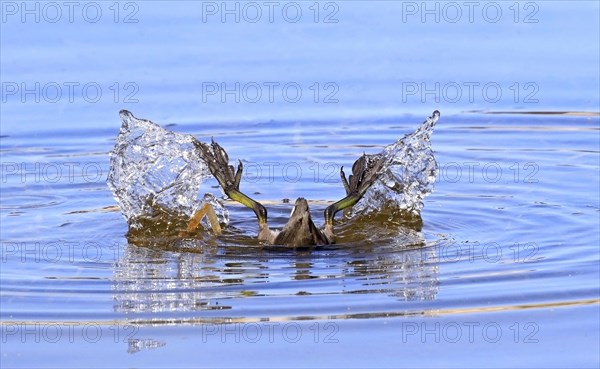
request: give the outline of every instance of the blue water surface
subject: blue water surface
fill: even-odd
[[[3,367],[554,367],[599,367],[600,145],[600,4],[595,1],[507,1],[485,2],[335,1],[256,2],[162,1],[27,2],[2,1],[0,31],[1,272],[0,311]],[[306,196],[319,226],[326,206],[345,195],[337,173],[342,165],[348,169],[361,153],[375,153],[414,129],[437,108],[442,115],[431,140],[439,167],[434,194],[425,199],[421,227],[352,228],[354,240],[316,251],[262,250],[256,240],[256,221],[251,211],[228,202],[231,224],[222,237],[172,243],[134,242],[126,236],[128,228],[106,183],[110,152],[120,128],[119,109],[207,142],[213,136],[228,150],[232,160],[244,159],[248,173],[241,187],[268,207],[271,226],[283,226],[297,197]],[[292,182],[281,169],[292,163],[302,171]],[[207,184],[202,190],[221,193]]]

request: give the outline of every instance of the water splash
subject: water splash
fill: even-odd
[[[437,170],[437,165],[430,142],[430,137],[433,132],[434,127],[440,116],[439,111],[435,110],[422,124],[415,132],[408,134],[394,143],[385,147],[381,153],[372,156],[378,158],[382,156],[386,159],[380,176],[363,197],[352,209],[348,216],[364,215],[375,212],[387,211],[415,216],[419,216],[423,205],[422,199],[433,191]]]
[[[124,110],[120,112],[122,124],[114,149],[110,152],[111,162],[108,183],[131,229],[174,229],[183,225],[206,202],[212,205],[221,223],[229,224],[228,211],[216,197],[208,193],[200,200],[198,196],[201,184],[213,176],[193,144],[198,141],[192,136],[169,131],[148,120],[135,118],[130,112]],[[419,217],[423,204],[422,199],[433,191],[437,170],[437,165],[429,140],[440,113],[435,111],[416,131],[385,147],[381,153],[367,156],[368,160],[378,160],[383,157],[384,163],[380,176],[363,197],[349,212],[349,216],[387,213],[392,215],[401,214]],[[210,228],[205,220],[205,227]]]
[[[136,229],[151,225],[158,228],[161,224],[167,226],[188,220],[206,201],[212,205],[221,223],[228,224],[228,212],[220,201],[211,194],[206,194],[202,199],[198,199],[200,185],[211,176],[207,166],[194,147],[195,138],[191,135],[175,133],[164,129],[151,121],[136,118],[129,111],[123,110],[120,113],[122,124],[114,149],[110,153],[110,170],[107,181],[112,192],[131,228]]]

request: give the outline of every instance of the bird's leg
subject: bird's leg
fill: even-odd
[[[270,231],[267,224],[267,210],[263,205],[247,196],[239,190],[243,169],[244,168],[240,160],[235,173],[233,165],[229,165],[228,153],[216,142],[213,139],[211,145],[197,141],[194,142],[202,157],[208,166],[211,173],[216,178],[226,195],[233,200],[253,210],[256,215],[259,225],[259,239],[270,241],[269,237]]]
[[[347,196],[350,195],[351,192],[350,187],[346,178],[345,172],[343,170],[343,165],[340,169],[340,176]],[[346,215],[350,208],[346,208],[345,210],[344,208],[344,214]]]
[[[348,182],[346,178],[345,172],[343,170],[343,165],[340,169],[340,176],[346,192],[346,195],[349,195],[351,190],[350,189]]]
[[[204,203],[200,209],[196,211],[188,223],[187,232],[193,232],[196,230],[204,216],[207,216],[208,219],[213,232],[217,235],[220,235],[222,231],[218,218],[215,212],[213,207],[208,203]]]
[[[325,231],[333,232],[332,228],[333,224],[333,220],[337,212],[351,207],[359,201],[378,178],[384,163],[384,159],[382,155],[368,155],[364,154],[353,164],[352,173],[349,177],[348,182],[342,167],[340,171],[340,175],[346,191],[346,197],[338,201],[326,208],[324,215],[325,219]]]

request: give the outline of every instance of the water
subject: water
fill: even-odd
[[[107,182],[111,190],[131,228],[136,229],[142,228],[146,224],[150,227],[156,227],[158,223],[176,223],[173,219],[189,220],[207,201],[220,216],[220,222],[226,225],[228,221],[228,214],[221,202],[209,193],[199,199],[200,185],[211,176],[208,167],[199,154],[194,145],[197,141],[193,136],[180,134],[166,130],[150,121],[136,118],[129,112],[124,110],[120,113],[122,124],[115,146],[111,152],[111,164]]]
[[[393,208],[396,213],[403,213],[419,217],[423,204],[422,199],[433,191],[437,170],[437,164],[430,143],[430,137],[439,118],[439,112],[435,111],[416,131],[385,147],[379,155],[383,156],[385,163],[382,169],[382,174],[361,200],[351,209],[354,215],[374,213],[380,212],[384,209]]]
[[[501,21],[422,22],[402,10],[408,3],[337,2],[339,23],[313,23],[310,4],[300,3],[311,17],[293,24],[279,20],[253,23],[202,22],[201,5],[192,9],[188,3],[137,3],[139,23],[115,23],[111,3],[103,3],[102,21],[19,22],[11,18],[1,24],[3,101],[1,115],[2,190],[0,196],[2,365],[8,367],[308,367],[599,367],[599,144],[598,3],[537,2],[536,23],[522,22],[535,9],[519,3],[518,23],[511,3],[498,3],[504,12]],[[207,142],[213,137],[228,151],[232,163],[241,158],[246,169],[242,189],[269,209],[270,226],[284,225],[297,196],[307,197],[317,224],[325,207],[345,194],[338,175],[340,167],[349,168],[362,153],[375,154],[413,130],[437,108],[442,114],[429,141],[437,163],[435,190],[422,200],[421,219],[389,219],[386,214],[372,213],[347,222],[338,214],[338,243],[322,250],[301,252],[259,248],[253,211],[226,200],[230,223],[221,236],[151,238],[146,234],[132,234],[106,182],[123,108],[168,130]],[[204,82],[262,83],[271,81],[299,83],[304,98],[293,104],[280,97],[271,102],[263,84],[263,99],[255,103],[202,93]],[[103,94],[97,102],[79,91],[70,102],[66,87],[57,103],[43,85],[97,82]],[[497,102],[477,88],[471,102],[464,82],[497,83],[503,95]],[[35,94],[7,94],[8,82],[32,84],[40,81],[39,103]],[[440,82],[439,95],[409,95],[408,87],[431,87]],[[453,81],[464,88],[457,102],[450,94]],[[219,194],[216,181],[208,179],[199,186]],[[336,103],[322,102],[336,87],[337,83]],[[132,10],[121,3],[120,20]],[[137,88],[134,103],[124,99]],[[320,19],[331,11],[321,7]]]
[[[150,241],[160,238],[165,231],[177,232],[174,241],[179,241],[181,231],[186,231],[188,225],[203,206],[209,205],[216,216],[215,221],[226,227],[229,222],[228,212],[220,199],[210,192],[199,198],[200,185],[212,177],[207,164],[207,160],[195,146],[201,143],[192,136],[171,132],[148,120],[136,118],[128,111],[120,111],[122,126],[111,154],[111,161],[108,184],[121,211],[127,220],[131,233],[146,233]],[[407,216],[421,223],[420,212],[423,205],[422,199],[432,191],[436,176],[437,165],[429,140],[440,113],[436,111],[412,133],[385,147],[381,153],[365,156],[367,162],[382,162],[381,167],[376,169],[375,178],[360,201],[346,212],[349,218],[377,214],[397,220]],[[221,233],[211,228],[206,217],[202,216],[204,226],[199,232]],[[361,176],[360,169],[354,169],[347,179],[351,188],[353,176]],[[364,219],[360,219],[358,227],[363,227]],[[373,226],[377,228],[382,224],[373,221]]]

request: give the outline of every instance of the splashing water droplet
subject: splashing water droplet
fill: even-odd
[[[392,213],[398,212],[415,216],[419,216],[423,205],[422,199],[433,191],[437,170],[437,164],[430,143],[430,137],[433,132],[434,127],[440,116],[439,111],[435,110],[431,117],[427,118],[415,132],[408,134],[394,143],[385,147],[382,152],[373,156],[378,157],[383,156],[385,161],[380,176],[367,192],[363,198],[354,206],[349,214],[350,217],[360,214],[367,214],[375,212],[388,211]]]
[[[199,190],[202,182],[211,177],[210,171],[193,144],[196,140],[193,136],[169,131],[148,120],[139,119],[123,109],[120,113],[122,125],[114,147],[110,154],[110,170],[107,181],[112,192],[131,228],[140,228],[144,224],[150,224],[160,222],[173,223],[177,220],[188,220],[206,201],[212,205],[221,223],[228,223],[228,212],[220,201],[210,194],[206,194],[202,199],[198,199]]]

